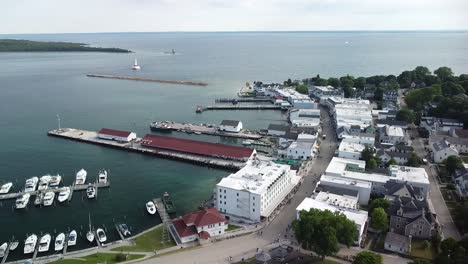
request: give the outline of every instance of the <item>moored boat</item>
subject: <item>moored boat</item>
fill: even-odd
[[[58,201],[60,202],[64,202],[64,201],[68,200],[69,197],[71,192],[70,187],[64,187],[59,193],[58,197]]]
[[[94,234],[92,230],[91,222],[90,213],[89,215],[89,230],[87,232],[86,237],[89,242],[93,242],[94,238],[95,238]]]
[[[96,234],[98,238],[99,242],[103,243],[107,241],[107,238],[105,233],[103,229],[99,228],[96,230]]]
[[[253,143],[253,141],[251,140],[245,140],[241,143],[244,145],[252,145]]]
[[[96,194],[96,189],[93,185],[89,185],[87,188],[86,192],[88,200],[89,199],[95,198]]]
[[[156,209],[155,205],[153,201],[150,201],[146,203],[146,208],[149,214],[154,215],[156,213]]]
[[[34,252],[37,242],[38,237],[34,234],[33,234],[28,237],[27,238],[25,242],[24,250],[24,254],[30,254]]]
[[[29,193],[25,193],[17,198],[16,201],[15,205],[16,209],[22,209],[26,207],[29,202],[30,196],[30,194]]]
[[[119,224],[118,227],[121,232],[124,236],[129,236],[131,235],[131,231],[130,233],[128,226],[125,224]]]
[[[48,189],[49,185],[49,183],[51,180],[52,176],[49,175],[45,175],[41,177],[39,181],[39,184],[37,189],[40,190],[44,190]]]
[[[25,189],[24,191],[26,192],[30,192],[35,191],[39,180],[38,177],[33,177],[31,178],[26,180]]]
[[[67,244],[68,246],[72,246],[76,245],[77,237],[77,232],[74,230],[72,230],[69,234]]]
[[[134,63],[132,67],[133,70],[139,70],[142,68],[138,65],[137,58],[136,60],[135,58]]]
[[[63,249],[65,241],[65,235],[64,233],[60,233],[55,239],[55,245],[54,247],[55,251],[59,251]]]
[[[6,251],[8,247],[8,243],[4,242],[6,243],[4,243],[1,245],[0,246],[0,258],[3,258],[5,254],[5,250]]]
[[[176,210],[173,202],[168,192],[165,192],[163,196],[163,202],[167,213],[171,215],[176,213]]]
[[[169,133],[171,132],[173,128],[172,127],[169,123],[163,122],[152,122],[150,125],[150,129],[153,131],[160,132],[164,132]]]
[[[44,206],[48,206],[52,205],[55,197],[55,193],[51,191],[46,193],[45,194],[43,198],[43,204]]]
[[[76,185],[80,185],[85,184],[86,180],[87,174],[86,170],[82,169],[76,173],[76,179],[75,183]]]
[[[51,238],[50,234],[44,234],[46,235],[42,236],[39,242],[39,245],[38,252],[45,252],[49,251],[50,244],[51,240]]]
[[[62,177],[58,174],[53,176],[52,176],[50,181],[49,184],[50,187],[55,187],[59,186],[62,179]]]
[[[103,184],[107,183],[107,171],[105,169],[101,169],[98,174],[98,181],[99,183],[103,183]]]
[[[14,241],[10,243],[10,250],[13,251],[18,247],[19,243],[18,241]]]
[[[0,189],[0,194],[4,194],[8,193],[13,185],[12,182],[8,182],[8,183],[3,184]]]
[[[42,192],[38,192],[35,197],[34,204],[35,205],[41,205],[43,203],[44,193]]]

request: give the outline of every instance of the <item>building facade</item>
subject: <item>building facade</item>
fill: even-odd
[[[229,120],[223,120],[220,125],[219,128],[220,131],[232,132],[236,133],[240,132],[243,128],[243,125],[241,121]]]

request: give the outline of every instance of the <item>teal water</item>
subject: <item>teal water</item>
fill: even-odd
[[[196,104],[210,104],[218,97],[232,97],[247,80],[275,81],[313,76],[318,73],[322,76],[396,74],[423,64],[433,70],[437,67],[447,65],[457,73],[468,73],[468,32],[412,32],[408,33],[354,32],[347,33],[327,32],[311,33],[140,33],[33,35],[4,35],[0,37],[36,40],[84,42],[97,46],[126,48],[136,52],[131,54],[91,53],[0,53],[0,182],[14,181],[14,190],[22,189],[25,178],[58,172],[64,176],[67,184],[73,182],[75,172],[83,167],[88,171],[88,177],[94,177],[100,168],[110,168],[111,189],[100,191],[97,201],[89,201],[76,192],[71,204],[45,208],[36,208],[31,204],[27,210],[19,211],[12,209],[13,201],[5,201],[0,204],[0,242],[8,240],[12,235],[23,241],[28,233],[61,232],[73,228],[79,230],[86,229],[89,212],[94,225],[108,227],[108,238],[117,239],[112,222],[126,222],[136,233],[161,221],[145,214],[144,205],[147,200],[167,191],[171,193],[180,215],[192,210],[209,197],[217,181],[230,172],[64,140],[45,136],[47,131],[56,127],[56,114],[61,114],[62,126],[96,130],[104,127],[135,131],[140,136],[149,133],[148,125],[151,120],[171,120],[196,123],[217,123],[226,118],[243,120],[245,128],[262,129],[270,123],[282,122],[285,118],[279,111],[217,111],[194,114]],[[186,86],[88,78],[87,73],[130,75],[168,79],[204,81],[210,83],[207,87]],[[138,59],[143,70],[134,73],[130,68],[134,58]],[[215,137],[199,136],[201,140],[225,142]],[[178,52],[174,56],[163,53],[173,48]],[[87,246],[81,236],[80,247]],[[237,142],[227,139],[231,145]]]

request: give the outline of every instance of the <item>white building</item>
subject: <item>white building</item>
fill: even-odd
[[[214,208],[209,208],[187,214],[177,219],[172,221],[170,228],[171,233],[175,240],[180,243],[185,243],[194,241],[198,239],[207,239],[211,237],[215,237],[224,234],[228,226],[226,219]]]
[[[300,178],[296,175],[296,171],[290,169],[290,165],[284,165],[276,164],[270,161],[264,161],[257,159],[252,159],[247,162],[247,165],[238,171],[222,179],[216,186],[215,195],[216,199],[215,206],[220,212],[228,216],[252,222],[260,222],[262,218],[268,218],[272,213],[298,183]]]
[[[314,150],[315,142],[300,142],[296,141],[292,143],[291,144],[287,150],[287,157],[291,159],[298,160],[306,160],[311,159],[314,155]]]
[[[136,139],[136,133],[132,132],[116,130],[104,128],[102,128],[98,133],[98,138],[109,140],[112,140],[120,142],[129,142],[135,139]]]
[[[291,109],[289,113],[289,119],[292,123],[293,120],[316,120],[316,119],[320,120],[321,116],[320,113],[320,109]]]
[[[294,99],[292,103],[292,105],[294,108],[301,109],[314,109],[318,108],[318,104],[313,101],[309,99]]]
[[[358,135],[343,135],[342,140],[342,142],[346,142],[360,144],[370,147],[374,147],[375,145],[375,136],[372,134],[364,134],[362,133]]]
[[[334,97],[343,98],[344,96],[344,92],[343,90],[339,88],[335,88],[332,86],[319,86],[311,85],[309,88],[309,95],[314,98],[318,100],[322,103],[327,99],[330,97]]]
[[[360,245],[363,240],[365,236],[365,231],[367,226],[368,216],[368,212],[366,211],[337,206],[332,203],[326,202],[311,198],[305,198],[301,203],[296,209],[297,219],[300,219],[300,212],[304,210],[309,211],[312,209],[316,209],[324,211],[324,210],[328,210],[332,212],[339,212],[345,215],[347,219],[351,220],[356,224],[358,231],[359,236],[356,244]]]
[[[408,140],[404,131],[401,127],[391,126],[386,125],[386,126],[381,127],[379,130],[380,134],[379,135],[379,139],[381,144],[386,144],[395,145],[399,143],[408,144]]]
[[[342,141],[339,146],[338,153],[338,157],[343,158],[351,159],[355,159],[359,160],[361,158],[361,154],[363,150],[364,150],[366,146],[361,144],[348,142],[346,141]]]
[[[341,177],[322,175],[319,182],[317,184],[317,189],[320,191],[329,191],[330,189],[329,187],[344,189],[358,192],[358,200],[359,204],[363,205],[367,205],[369,201],[371,192],[372,186],[371,182],[367,181],[349,179]]]
[[[432,157],[435,163],[441,163],[450,156],[458,156],[459,154],[458,150],[452,145],[443,139],[442,141],[432,143],[431,148],[432,146]]]
[[[311,103],[310,97],[308,95],[302,94],[292,89],[287,88],[285,89],[279,89],[276,91],[277,95],[277,96],[281,97],[295,107],[293,102],[296,100],[306,100],[303,102],[299,101],[297,102],[298,104],[305,103]],[[296,108],[300,108],[298,107],[296,107]]]
[[[372,106],[369,100],[354,99],[350,99],[346,98],[341,100],[341,102],[335,102],[335,105],[330,109],[334,119],[334,123],[337,131],[349,131],[358,129],[363,130],[372,125]],[[340,135],[337,136],[341,139]]]
[[[428,131],[430,135],[436,134],[438,132],[448,132],[452,129],[462,129],[464,125],[464,123],[454,119],[439,118],[431,117],[421,117],[420,127],[424,128]]]
[[[240,132],[243,128],[243,125],[241,121],[229,120],[223,120],[220,125],[219,128],[220,131],[232,132],[236,133]]]

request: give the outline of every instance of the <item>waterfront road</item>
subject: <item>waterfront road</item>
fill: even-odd
[[[454,223],[452,217],[450,213],[440,190],[440,186],[438,180],[436,179],[437,171],[431,163],[422,166],[426,171],[429,177],[430,185],[430,191],[429,196],[433,205],[437,217],[442,229],[443,237],[446,238],[451,237],[457,240],[461,239],[459,232]],[[416,126],[412,126],[412,128],[410,131],[411,136],[414,137],[413,143],[412,145],[415,151],[420,158],[426,158],[427,153],[425,149],[422,140],[419,136]]]

